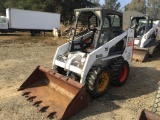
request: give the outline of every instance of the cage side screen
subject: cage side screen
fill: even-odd
[[[74,36],[79,37],[79,36],[84,34],[91,30],[95,29],[95,27],[98,27],[100,21],[99,20],[95,14],[91,11],[87,12],[82,12],[79,17],[78,20],[76,30],[76,35]]]

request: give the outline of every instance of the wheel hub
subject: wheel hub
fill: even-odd
[[[122,82],[126,79],[128,71],[127,68],[127,66],[123,66],[120,73],[120,82]]]
[[[105,90],[106,86],[107,86],[109,81],[109,77],[108,73],[104,72],[100,75],[98,82],[98,91],[101,92]]]

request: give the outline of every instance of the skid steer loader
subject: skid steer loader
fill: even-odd
[[[22,90],[24,96],[28,97],[28,100],[34,101],[34,105],[39,105],[41,110],[47,111],[47,117],[54,117],[65,120],[87,107],[88,103],[87,92],[94,98],[99,97],[106,93],[108,87],[110,83],[117,86],[122,86],[126,82],[129,72],[129,65],[132,59],[132,54],[134,35],[134,28],[130,28],[124,32],[122,30],[122,13],[117,11],[99,8],[85,8],[81,9],[75,9],[75,16],[76,20],[74,30],[74,34],[72,40],[58,47],[54,57],[53,62],[52,69],[50,70],[42,66],[38,66],[35,70],[24,83],[20,86],[19,90]]]
[[[135,38],[134,42],[133,59],[133,60],[142,62],[146,60],[148,57],[152,57],[153,56],[158,52],[160,51],[160,40],[158,40],[156,39],[158,32],[158,26],[160,25],[160,21],[158,20],[153,23],[153,19],[150,17],[146,15],[138,17],[133,17],[131,18],[132,24],[132,26],[135,26],[134,35]]]

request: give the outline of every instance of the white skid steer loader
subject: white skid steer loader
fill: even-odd
[[[36,68],[36,69],[26,81],[21,85],[19,90],[25,91],[23,95],[29,96],[29,100],[32,99],[34,103],[39,105],[41,109],[45,109],[49,116],[57,116],[57,118],[65,120],[69,117],[87,107],[87,103],[88,103],[86,91],[95,98],[101,96],[106,93],[108,87],[110,83],[117,86],[122,86],[126,82],[129,72],[129,65],[132,59],[132,54],[134,35],[134,29],[130,28],[125,32],[122,31],[122,13],[117,11],[99,8],[86,8],[82,9],[76,9],[75,12],[76,20],[72,40],[68,42],[61,46],[59,46],[55,54],[53,61],[52,69],[50,70],[41,66]]]
[[[133,59],[133,60],[142,62],[146,60],[148,57],[152,57],[157,53],[160,51],[160,40],[156,39],[158,32],[158,28],[160,24],[160,21],[158,20],[153,23],[153,19],[148,16],[144,15],[146,16],[134,17],[131,18],[132,23],[132,27],[133,25],[135,29],[134,34],[135,39],[134,42]]]

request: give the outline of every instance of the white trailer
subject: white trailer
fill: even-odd
[[[0,16],[0,32],[20,31],[30,31],[32,36],[33,35],[36,33],[40,33],[42,31],[52,31],[54,27],[55,28],[59,29],[60,27],[60,14],[56,13],[43,12],[37,11],[26,10],[11,8],[7,8],[6,11],[6,16]]]

